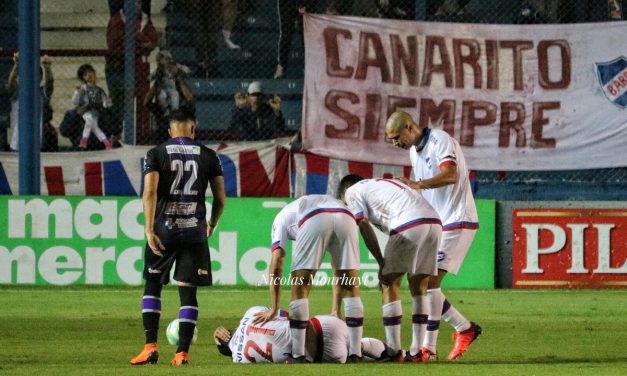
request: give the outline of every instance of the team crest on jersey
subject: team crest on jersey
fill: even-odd
[[[428,157],[425,160],[425,162],[429,169],[431,169],[432,168],[431,159],[432,158]]]
[[[597,76],[599,83],[604,94],[611,102],[623,109],[627,107],[627,57],[621,56],[611,61],[598,63],[595,63]]]

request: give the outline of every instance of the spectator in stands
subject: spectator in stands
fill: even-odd
[[[179,90],[176,84],[181,82],[184,76],[191,72],[187,66],[179,64],[174,61],[170,52],[166,50],[162,50],[156,55],[157,70],[151,74],[151,80],[154,84],[152,88],[155,88],[154,93],[149,90],[149,96],[151,94],[157,98],[157,102],[163,111],[167,114],[171,111],[179,110],[180,100]],[[146,99],[149,103],[150,100],[147,95]],[[188,90],[189,88],[186,84]]]
[[[118,12],[124,7],[124,0],[108,0],[108,4],[109,8],[110,16]],[[141,3],[141,11],[146,14],[149,15],[151,14],[151,0],[142,0]]]
[[[279,29],[279,36],[277,56],[277,64],[273,78],[278,80],[284,76],[287,68],[292,38],[296,30],[296,22],[298,22],[299,29],[302,30],[302,15],[306,10],[312,12],[311,1],[299,0],[278,0],[278,11],[279,17],[278,21]]]
[[[19,107],[18,96],[18,87],[19,81],[18,76],[19,54],[16,52],[13,56],[14,63],[9,75],[6,87],[8,93],[11,99],[10,128],[12,129],[12,133],[9,148],[13,151],[18,151],[19,138],[18,125],[19,127],[18,118],[19,116],[18,111]],[[54,89],[54,80],[51,67],[51,62],[48,56],[44,55],[41,59],[41,67],[40,71],[41,75],[40,87],[41,91],[42,107],[42,119],[41,123],[42,131],[45,123],[46,123],[44,114],[51,113],[50,103],[50,99]]]
[[[218,31],[219,24],[215,22],[211,22],[207,19],[221,11],[217,8],[219,1],[191,0],[177,0],[176,5],[181,7],[192,28],[193,33],[192,40],[196,57],[196,67],[194,67],[193,75],[199,77],[221,77],[216,57],[217,43],[211,36],[214,32]]]
[[[76,112],[81,115],[84,121],[84,126],[79,144],[79,148],[84,150],[87,148],[89,135],[93,132],[101,143],[102,142],[106,150],[110,150],[113,146],[99,126],[99,117],[103,109],[111,106],[111,101],[105,91],[101,87],[96,84],[96,73],[93,67],[88,64],[84,64],[79,67],[77,73],[78,79],[83,83],[75,88],[76,89],[72,97],[72,101],[76,107]]]
[[[230,49],[240,49],[240,46],[232,42],[231,38],[237,17],[238,0],[222,0],[222,9],[223,25],[222,32],[225,44]]]
[[[108,90],[113,104],[112,110],[113,120],[121,125],[123,115],[125,82],[124,78],[125,32],[126,17],[123,8],[112,14],[109,20],[106,33],[108,50],[106,56],[105,72]],[[147,94],[149,89],[149,74],[150,68],[148,60],[149,53],[157,46],[159,36],[148,14],[138,11],[136,21],[135,89],[136,103],[140,104],[144,102],[144,98]],[[149,115],[147,109],[142,106],[137,106],[135,119],[137,127],[142,131],[148,129]],[[142,0],[136,0],[136,10],[142,9]]]
[[[322,12],[328,14],[335,14],[348,15],[352,14],[353,0],[329,0],[325,1],[305,0],[278,0],[278,14],[279,36],[277,56],[277,64],[274,75],[274,79],[279,79],[284,77],[287,69],[291,45],[294,34],[297,30],[297,24],[302,36],[302,15],[305,11],[313,13]]]
[[[243,140],[259,140],[274,138],[276,133],[285,131],[285,122],[281,110],[281,100],[279,96],[275,95],[271,97],[265,96],[262,92],[261,82],[255,81],[248,86],[248,94],[239,92],[234,95],[235,104],[232,109],[231,126],[231,130],[240,130]]]
[[[185,109],[186,112],[194,113],[195,101],[193,90],[190,85],[186,82],[185,76],[191,72],[188,67],[184,65],[178,64],[174,61],[170,52],[166,50],[162,50],[156,55],[157,70],[151,74],[151,80],[153,83],[145,99],[144,104],[150,111],[153,115],[152,122],[152,143],[158,144],[170,138],[167,132],[169,124],[170,113],[180,108]]]
[[[515,18],[513,23],[518,24],[539,24],[548,23],[549,20],[544,13],[539,11],[532,3],[532,2],[527,0],[523,0],[520,7],[519,12]]]
[[[377,13],[378,17],[382,18],[399,19],[413,19],[413,14],[412,10],[408,8],[409,3],[405,0],[376,0]],[[451,0],[444,0],[449,1]]]

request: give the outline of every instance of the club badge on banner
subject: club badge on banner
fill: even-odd
[[[364,162],[403,165],[408,161],[408,153],[384,142],[384,122],[393,111],[407,111],[422,125],[444,129],[461,143],[470,168],[478,170],[540,170],[627,167],[627,158],[617,158],[627,141],[627,40],[624,36],[627,22],[557,25],[493,25],[436,23],[306,14],[304,18],[306,71],[303,104],[303,144],[308,152],[332,158]]]

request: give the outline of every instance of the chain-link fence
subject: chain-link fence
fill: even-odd
[[[89,150],[116,147],[122,141],[124,120],[134,120],[134,141],[138,144],[155,144],[167,138],[167,114],[178,108],[194,109],[199,120],[199,137],[206,140],[261,140],[298,133],[301,121],[304,63],[301,6],[309,12],[371,17],[450,22],[493,23],[557,23],[592,22],[625,19],[625,0],[313,0],[41,0],[41,27],[42,69],[43,116],[42,121],[42,150]],[[17,0],[3,0],[0,12],[0,75],[7,84],[0,89],[0,148],[17,149],[15,141],[17,111],[16,98],[17,76],[12,74],[17,44]],[[125,75],[124,35],[127,18],[123,11],[133,5],[124,2],[137,3],[135,81],[128,82]],[[556,175],[566,181],[596,179],[603,181],[626,175],[622,169],[611,169],[582,175],[575,172]],[[525,180],[555,179],[555,174],[518,173],[507,177]],[[130,115],[124,105],[125,90],[129,84],[135,89],[134,110]],[[499,181],[498,173],[479,174],[479,178]]]

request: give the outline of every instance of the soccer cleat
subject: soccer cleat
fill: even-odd
[[[437,361],[438,359],[437,353],[435,353],[426,348],[423,347],[421,351],[421,361],[424,362],[433,361]]]
[[[172,361],[171,360],[171,365],[176,366],[188,365],[189,363],[189,354],[186,352],[180,352],[176,353]]]
[[[412,355],[410,350],[408,350],[407,352],[406,350],[405,356],[403,362],[408,363],[415,363],[422,362],[422,352],[420,352],[414,355]]]
[[[408,363],[417,363],[422,362],[422,351],[419,351],[417,354],[413,355],[411,354],[411,350],[407,350],[404,357],[403,362]]]
[[[79,144],[79,148],[83,149],[87,149],[88,139],[83,137],[83,138],[80,139]]]
[[[132,365],[155,364],[157,363],[159,356],[157,347],[157,343],[149,343],[144,345],[144,349],[134,358],[129,361]]]
[[[448,360],[454,360],[458,358],[465,353],[470,345],[482,332],[481,327],[473,322],[470,322],[471,326],[469,329],[459,332],[453,333],[452,337],[454,341],[454,346],[448,356]]]
[[[405,357],[402,350],[397,350],[399,351],[392,355],[388,354],[388,349],[386,345],[386,349],[376,361],[379,362],[390,362],[401,363],[405,362]]]
[[[350,354],[352,355],[349,355],[346,361],[346,363],[359,363],[363,362],[363,357],[359,356],[355,354]]]
[[[303,354],[303,356],[293,357],[293,355],[291,354],[287,354],[287,359],[285,360],[285,364],[299,364],[310,363],[310,360],[309,362]]]

